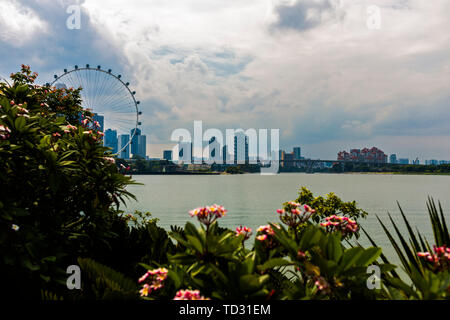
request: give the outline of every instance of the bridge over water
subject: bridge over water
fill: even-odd
[[[394,164],[379,162],[356,161],[344,160],[337,160],[315,159],[297,159],[293,160],[278,160],[280,167],[294,167],[305,168],[306,172],[313,172],[315,168],[322,168],[326,165],[330,165],[340,164],[343,168],[345,164],[367,165],[369,167],[388,167],[394,165],[400,165],[398,164]],[[272,163],[269,160],[268,164]]]

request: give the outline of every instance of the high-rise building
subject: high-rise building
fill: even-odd
[[[118,148],[119,150],[123,148],[126,144],[127,146],[121,152],[120,151],[119,158],[125,159],[129,159],[130,157],[130,147],[129,143],[128,146],[127,144],[130,140],[130,136],[127,134],[122,134],[124,135],[119,135],[118,140]]]
[[[285,157],[285,151],[280,149],[279,152],[279,163],[281,167],[284,167],[284,163],[283,161]]]
[[[227,163],[229,160],[228,146],[225,144],[222,148],[222,158],[223,164],[227,164]]]
[[[294,155],[294,159],[297,160],[301,159],[301,147],[294,147],[293,150]]]
[[[104,140],[104,146],[112,149],[111,151],[113,154],[117,153],[118,149],[118,143],[117,132],[116,130],[108,129],[105,131]]]
[[[219,163],[224,160],[222,159],[221,158],[220,149],[220,145],[216,138],[217,137],[213,137],[209,140],[208,145],[208,160],[212,163]]]
[[[284,160],[283,158],[284,162],[285,160],[284,167],[293,167],[294,165],[295,155],[294,151],[293,153],[284,153]]]
[[[416,159],[412,161],[412,164],[415,165],[419,165],[420,163],[419,159],[418,158],[417,156]]]
[[[390,157],[390,164],[396,164],[397,162],[397,158],[396,154],[391,154]]]
[[[138,138],[138,155],[145,159],[147,155],[146,154],[146,135],[139,135]]]
[[[234,163],[236,164],[240,164],[249,163],[249,151],[248,138],[243,131],[238,131],[235,133],[234,140]]]
[[[141,130],[138,128],[133,128],[130,132],[130,136],[132,136],[131,145],[131,154],[139,156],[143,158],[146,158],[147,154],[146,153],[146,136],[141,134]]]
[[[94,118],[92,118],[94,122],[98,122],[99,126],[98,128],[95,128],[99,131],[104,132],[104,116],[100,115],[96,113],[95,112],[93,117]]]
[[[398,159],[398,164],[402,164],[406,165],[409,164],[409,159],[407,158],[402,158]]]
[[[163,153],[163,159],[170,161],[172,160],[172,150],[164,150]]]
[[[193,146],[191,142],[179,142],[178,147],[178,161],[187,164],[192,164],[193,162]]]
[[[134,128],[130,130],[131,143],[131,150],[130,150],[132,155],[138,155],[139,153],[139,145],[138,138],[141,134],[141,130],[138,128]]]

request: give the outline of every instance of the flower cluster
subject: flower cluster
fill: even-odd
[[[112,157],[104,157],[104,161],[105,160],[110,163],[113,164],[115,164],[115,159]]]
[[[125,166],[124,164],[120,164],[120,169],[126,171],[128,171],[132,168],[129,166]]]
[[[216,204],[215,204],[211,206],[199,207],[189,211],[190,216],[192,217],[196,216],[199,221],[207,226],[208,226],[212,223],[217,219],[225,216],[227,211],[224,207]]]
[[[185,289],[187,290],[180,290],[178,291],[173,299],[174,300],[210,300],[210,299],[200,295],[200,291],[198,290],[191,290]]]
[[[17,116],[20,116],[29,118],[29,114],[28,116],[29,111],[25,108],[23,107],[27,105],[25,104],[26,105],[23,104],[19,104],[15,106],[15,107],[17,111]]]
[[[1,125],[0,126],[0,140],[5,140],[9,138],[10,136],[11,131],[8,127]]]
[[[163,286],[162,282],[167,278],[168,270],[165,268],[157,268],[159,269],[149,270],[139,279],[139,283],[147,282],[143,285],[143,287],[140,291],[141,296],[147,296],[153,291],[155,291],[163,287]]]
[[[421,258],[430,263],[431,263],[434,271],[441,271],[448,270],[450,265],[450,249],[445,246],[437,247],[434,244],[433,249],[434,253],[426,252],[418,252],[417,255]]]
[[[28,83],[33,83],[36,79],[38,75],[36,72],[31,73],[30,66],[22,64],[21,67],[21,72],[17,73],[11,73],[10,77],[15,81],[25,80]]]
[[[269,236],[270,237],[274,235],[274,232],[271,226],[269,225],[263,225],[265,226],[260,226],[257,230],[258,233],[262,233],[260,235],[256,237],[257,240],[262,241],[266,240]]]
[[[94,122],[90,116],[88,116],[82,115],[82,119],[81,123],[82,127],[86,129],[83,133],[89,135],[94,141],[98,141],[100,139],[104,136],[104,132],[99,131],[100,126],[99,122],[95,121]]]
[[[271,249],[275,247],[276,246],[276,242],[274,237],[275,233],[271,226],[269,225],[263,225],[265,226],[260,226],[257,230],[258,234],[256,237],[256,239],[262,242],[267,249]],[[279,226],[275,225],[279,228],[281,228]]]
[[[300,250],[298,250],[297,254],[297,258],[300,260],[305,260],[307,257],[306,253]]]
[[[330,286],[326,279],[321,276],[317,276],[315,279],[315,280],[314,284],[317,288],[322,294],[326,294],[330,293]]]
[[[129,213],[128,214],[124,214],[122,217],[127,221],[132,221],[136,222],[137,220],[137,219],[133,214]]]
[[[78,128],[75,126],[69,124],[69,125],[66,126],[64,130],[65,133],[69,133],[77,130]]]
[[[284,209],[277,209],[277,213],[278,213],[281,221],[290,227],[295,227],[307,221],[312,215],[315,211],[310,206],[306,205],[302,205],[296,202],[291,201],[287,203]]]
[[[252,229],[245,226],[244,227],[240,226],[241,227],[236,228],[236,236],[244,235],[244,241],[249,239],[252,234]]]
[[[344,236],[355,233],[358,229],[359,228],[355,220],[353,220],[347,217],[343,216],[332,215],[332,216],[327,217],[325,218],[326,222],[321,223],[321,227],[322,226],[326,228],[328,232],[340,231],[343,235]]]
[[[104,133],[98,131],[92,130],[87,130],[82,133],[85,134],[89,136],[94,141],[98,141],[98,139],[104,136]]]

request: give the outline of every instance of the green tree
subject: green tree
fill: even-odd
[[[102,134],[93,126],[92,115],[80,107],[80,89],[58,89],[33,84],[38,74],[31,73],[29,66],[22,66],[22,70],[11,76],[12,84],[0,83],[0,246],[1,254],[0,269],[8,275],[3,288],[12,296],[40,297],[40,289],[55,291],[65,286],[66,268],[77,261],[78,256],[101,256],[110,249],[109,241],[116,236],[111,229],[111,224],[122,219],[118,216],[120,203],[133,196],[124,188],[133,181],[119,173],[108,148],[103,147],[101,141]]]

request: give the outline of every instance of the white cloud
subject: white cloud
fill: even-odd
[[[41,20],[37,14],[31,9],[23,6],[16,1],[12,0],[3,0],[0,4],[0,41],[3,41],[17,47],[21,45],[37,34],[47,32],[48,27],[45,21]]]

